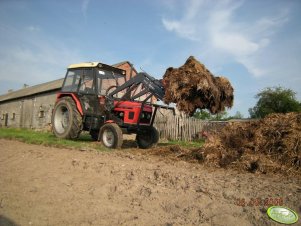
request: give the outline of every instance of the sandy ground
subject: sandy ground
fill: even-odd
[[[269,205],[280,203],[295,210],[301,216],[301,180],[296,178],[288,178],[278,175],[269,175],[246,173],[240,173],[230,170],[207,168],[197,164],[180,161],[172,161],[161,156],[148,155],[145,150],[134,150],[126,149],[109,152],[83,151],[63,149],[26,144],[16,141],[0,140],[0,225],[149,225],[223,225],[280,225],[267,218],[266,211]]]

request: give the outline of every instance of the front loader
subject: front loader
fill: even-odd
[[[54,133],[58,138],[74,139],[78,138],[82,130],[90,132],[91,137],[95,140],[102,141],[103,145],[109,148],[120,148],[123,142],[123,134],[136,134],[136,139],[137,143],[140,148],[149,148],[155,145],[159,139],[159,133],[153,125],[158,107],[173,109],[168,107],[152,104],[149,102],[153,96],[162,101],[165,92],[162,83],[149,75],[145,73],[139,73],[134,77],[125,82],[125,71],[99,62],[86,63],[69,65],[61,91],[57,94],[57,98],[52,115],[52,124]]]

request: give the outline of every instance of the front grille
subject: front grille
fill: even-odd
[[[152,114],[149,112],[142,112],[141,116],[140,123],[150,123],[151,118]]]

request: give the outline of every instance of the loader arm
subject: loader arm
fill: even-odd
[[[136,99],[141,96],[145,95],[149,93],[148,100],[151,96],[155,96],[157,99],[162,100],[165,94],[165,91],[163,86],[161,82],[144,72],[140,72],[142,73],[139,73],[134,77],[129,80],[120,86],[118,86],[115,90],[111,92],[107,95],[108,97],[113,99],[113,96],[118,93],[126,89],[127,89],[126,93],[121,97],[121,100],[129,100],[131,101]],[[136,89],[139,85],[142,85],[141,88],[140,92],[135,94],[136,95],[131,95],[132,91]]]

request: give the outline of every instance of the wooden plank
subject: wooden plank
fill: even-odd
[[[188,128],[187,117],[185,117],[185,141],[187,141],[188,137]]]
[[[178,140],[178,131],[179,133],[178,128],[178,118],[179,117],[175,116],[175,132],[176,140]]]
[[[191,127],[192,122],[191,118],[188,118],[189,132],[189,137],[188,141],[191,141],[192,129],[192,125]]]

